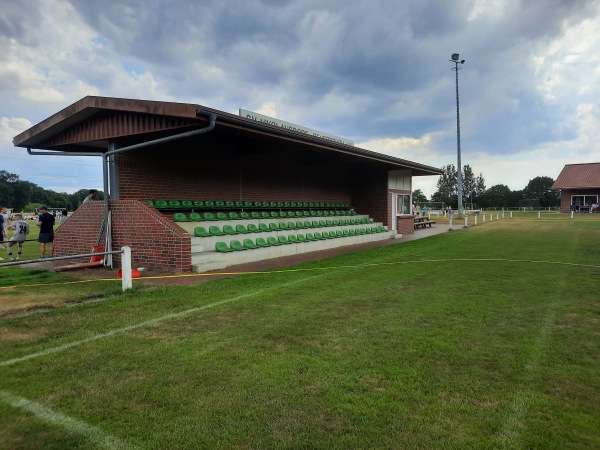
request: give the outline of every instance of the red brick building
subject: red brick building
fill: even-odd
[[[148,205],[144,200],[168,199],[297,202],[351,205],[354,210],[385,226],[392,233],[398,229],[406,203],[410,204],[412,177],[442,174],[439,169],[231,114],[200,105],[88,96],[39,123],[14,138],[14,145],[28,148],[29,154],[96,155],[102,161],[104,173],[104,189],[110,199],[105,202],[87,202],[57,232],[55,244],[56,256],[89,252],[102,230],[103,219],[110,214],[110,234],[113,248],[132,246],[134,267],[140,266],[171,272],[189,272],[192,268],[193,229],[183,227],[173,220],[173,211],[164,211]],[[401,224],[406,231],[410,228]]]
[[[571,164],[565,166],[554,183],[552,189],[561,191],[561,212],[567,213],[571,211],[580,212],[589,212],[592,204],[598,203],[600,196],[600,163],[587,163],[585,164]]]

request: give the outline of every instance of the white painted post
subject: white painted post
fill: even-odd
[[[541,212],[542,211],[538,210],[538,219],[542,218],[541,217]]]
[[[451,230],[453,229],[452,220],[452,215],[450,215],[449,220],[449,229]]]
[[[475,215],[474,218],[474,225],[477,226],[477,217],[479,216]]]
[[[491,223],[493,220],[493,214],[490,214],[489,218]]]
[[[573,219],[574,213],[575,212],[571,211],[571,219]]]
[[[483,223],[486,223],[486,214],[483,214],[482,219],[483,217]]]
[[[513,213],[514,212],[510,211],[510,219],[514,218],[513,217]]]
[[[502,215],[503,220],[505,217],[505,213],[503,208]]]
[[[468,216],[465,216],[464,220],[465,222],[465,227],[468,227]]]
[[[497,212],[496,219],[497,220],[499,220],[499,215]]]
[[[121,266],[122,278],[122,290],[124,291],[133,287],[132,282],[132,271],[131,254],[131,250],[129,246],[125,246],[120,249],[123,251],[122,258]]]

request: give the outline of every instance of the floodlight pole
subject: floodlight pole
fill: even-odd
[[[457,172],[458,205],[458,217],[463,218],[463,201],[462,197],[463,193],[462,176],[461,151],[460,134],[460,124],[459,101],[458,72],[463,67],[459,67],[459,64],[464,64],[465,60],[459,60],[459,54],[455,52],[452,56],[450,61],[456,65],[451,70],[455,71],[456,85],[456,100],[457,122],[457,165],[458,163]]]

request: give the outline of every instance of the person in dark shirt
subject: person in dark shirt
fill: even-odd
[[[39,260],[43,260],[45,256],[45,250],[46,244],[49,244],[50,256],[53,257],[53,250],[54,228],[55,218],[49,213],[46,206],[42,206],[39,208],[40,214],[38,218],[37,225],[40,229],[40,233],[38,238],[38,242],[40,242],[40,256]]]

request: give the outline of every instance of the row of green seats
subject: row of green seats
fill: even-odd
[[[240,224],[234,227],[230,225],[224,225],[222,229],[217,226],[209,226],[208,230],[204,227],[194,227],[194,236],[199,237],[203,237],[227,235],[244,234],[261,232],[280,231],[314,228],[318,228],[334,226],[348,226],[373,223],[367,218],[359,218],[357,219],[329,220],[312,221],[284,222],[278,224],[273,222],[268,224],[262,223],[258,225],[250,224],[247,226]]]
[[[350,208],[350,204],[342,203],[320,202],[280,202],[258,201],[204,201],[198,200],[194,201],[190,200],[166,200],[160,199],[154,200],[146,199],[145,201],[150,205],[160,209],[179,208],[217,209],[224,209],[257,208],[261,209],[266,208]]]
[[[204,221],[233,220],[242,220],[255,219],[259,220],[266,219],[289,218],[322,217],[328,217],[352,215],[358,215],[354,210],[340,210],[334,211],[322,210],[316,211],[284,211],[258,212],[254,211],[249,213],[247,212],[228,212],[230,213],[220,212],[215,213],[209,212],[199,213],[193,212],[186,216],[186,214],[181,212],[174,213],[174,222]]]
[[[358,235],[379,233],[387,231],[382,225],[377,227],[371,227],[367,228],[338,231],[309,233],[285,236],[262,238],[257,238],[255,242],[251,239],[245,239],[241,242],[238,240],[232,240],[229,245],[222,241],[215,243],[215,250],[218,252],[229,252],[268,247],[275,246],[292,244],[345,237]]]

